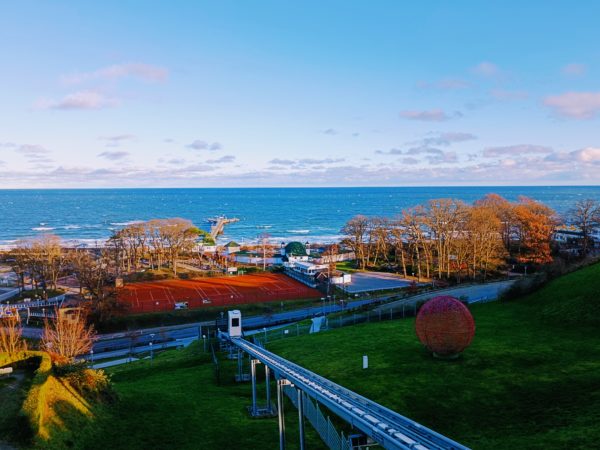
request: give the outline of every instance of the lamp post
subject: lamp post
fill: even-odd
[[[207,351],[207,344],[206,337],[207,339],[206,335],[202,335],[203,343],[204,352],[206,353]]]
[[[150,335],[150,344],[149,342],[151,357],[151,364],[152,366],[153,354],[153,340],[155,335],[156,334],[152,333]]]
[[[93,369],[94,361],[94,352],[92,348],[90,351],[90,352],[92,367]]]

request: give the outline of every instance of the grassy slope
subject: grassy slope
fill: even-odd
[[[600,303],[600,264],[558,279],[536,293],[517,301],[476,306],[473,310],[477,326],[477,334],[473,344],[459,361],[451,362],[434,360],[422,349],[415,336],[413,320],[368,324],[276,342],[269,345],[270,349],[432,428],[477,449],[520,448],[593,448],[600,439],[600,320],[596,312]],[[370,369],[361,370],[361,357],[369,354]],[[584,319],[588,325],[578,326]]]
[[[141,361],[113,369],[113,381],[121,399],[116,405],[97,412],[97,419],[90,425],[80,428],[76,441],[65,435],[65,440],[55,439],[47,448],[106,449],[179,449],[276,448],[278,444],[277,418],[251,419],[245,409],[251,402],[251,391],[249,383],[234,384],[235,365],[228,361],[222,367],[222,385],[215,385],[213,367],[207,356],[194,346],[187,350],[166,352],[158,356],[151,367],[149,361]],[[286,417],[289,448],[297,448],[297,415],[290,404]],[[307,426],[309,448],[322,448],[316,436]],[[259,400],[264,399],[264,383],[259,383]]]
[[[556,281],[537,293],[519,301],[482,305],[473,309],[477,324],[477,337],[462,359],[452,362],[433,360],[421,347],[414,334],[412,320],[368,324],[274,342],[269,348],[476,449],[541,448],[593,448],[600,437],[600,390],[600,334],[594,318],[586,328],[569,325],[585,317],[594,317],[591,312],[600,298],[590,294],[600,289],[600,269],[599,265],[575,273]],[[92,424],[68,421],[70,429],[76,423],[77,433],[67,433],[53,440],[49,448],[105,449],[184,448],[277,448],[277,419],[251,420],[245,409],[251,398],[250,384],[234,384],[235,362],[225,361],[222,368],[223,385],[214,384],[213,366],[197,346],[186,350],[168,352],[159,356],[151,367],[146,360],[113,369],[115,387],[121,398],[119,404],[99,410]],[[296,446],[296,413],[289,406],[286,417],[290,449]],[[308,425],[309,448],[321,448],[321,443]],[[370,370],[361,370],[362,354],[369,354]],[[259,399],[264,397],[264,385],[259,384]],[[568,304],[576,304],[578,309],[569,308]],[[596,301],[593,307],[586,302]],[[556,311],[564,311],[559,318]]]

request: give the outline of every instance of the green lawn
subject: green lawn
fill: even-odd
[[[14,375],[0,378],[0,449],[4,448],[2,440],[7,439],[18,442],[22,439],[20,426],[23,426],[19,413],[22,404],[25,399],[28,389],[31,383],[32,372],[23,370],[17,370]]]
[[[269,349],[475,449],[554,448],[594,448],[600,440],[600,298],[600,265],[596,265],[558,279],[526,298],[510,302],[487,304],[473,307],[477,330],[473,344],[458,361],[435,361],[420,345],[414,333],[414,319],[361,325],[278,341],[268,345]],[[369,355],[370,369],[361,369],[362,355]]]
[[[596,449],[600,433],[600,264],[560,278],[534,294],[518,300],[485,304],[473,308],[477,329],[475,340],[460,359],[453,361],[434,360],[419,344],[414,333],[414,320],[402,320],[365,324],[276,341],[267,345],[269,349],[475,449]],[[250,383],[238,384],[233,381],[236,362],[221,359],[221,384],[216,384],[210,359],[197,344],[185,350],[165,352],[156,357],[151,367],[149,361],[141,361],[111,369],[115,388],[121,398],[116,404],[97,407],[95,420],[87,423],[64,416],[69,430],[55,437],[46,448],[101,449],[272,449],[278,446],[277,419],[251,419],[246,410],[251,401]],[[289,448],[297,448],[297,414],[289,404],[286,416]],[[307,423],[308,449],[323,448],[311,427]],[[363,371],[361,364],[364,354],[369,356],[370,368]],[[259,383],[259,398],[264,398],[264,383]]]
[[[47,448],[102,449],[241,449],[270,449],[278,447],[278,431],[277,418],[251,419],[245,408],[251,404],[251,388],[249,383],[238,384],[233,381],[236,365],[234,361],[222,361],[221,376],[222,384],[216,385],[212,363],[197,345],[184,350],[164,352],[155,359],[151,368],[149,361],[141,361],[117,367],[111,370],[113,383],[121,399],[116,405],[104,407],[97,411],[97,417],[93,422],[80,428],[75,432],[56,437]],[[286,419],[286,427],[288,435],[288,448],[297,448],[297,411],[288,403]],[[311,449],[323,448],[317,436],[307,423],[308,444]],[[259,399],[264,403],[264,382],[258,385]],[[273,401],[276,387],[272,383]]]

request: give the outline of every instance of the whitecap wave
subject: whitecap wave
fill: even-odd
[[[32,230],[35,231],[48,231],[56,229],[53,227],[49,227],[41,226],[39,227],[33,227]]]
[[[67,225],[63,227],[66,230],[75,229],[79,229],[82,227],[78,225]]]
[[[110,222],[110,225],[117,226],[125,226],[142,223],[145,221],[139,220],[132,220],[134,221],[118,222]]]
[[[300,234],[309,234],[310,232],[310,230],[308,229],[301,229],[297,230],[286,230],[287,233]]]

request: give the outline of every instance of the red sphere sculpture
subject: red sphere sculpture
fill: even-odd
[[[435,356],[443,358],[454,358],[470,345],[475,333],[475,325],[473,317],[465,305],[455,298],[450,296],[439,296],[431,299],[422,306],[416,318],[415,326],[417,335],[422,344],[428,348]]]

